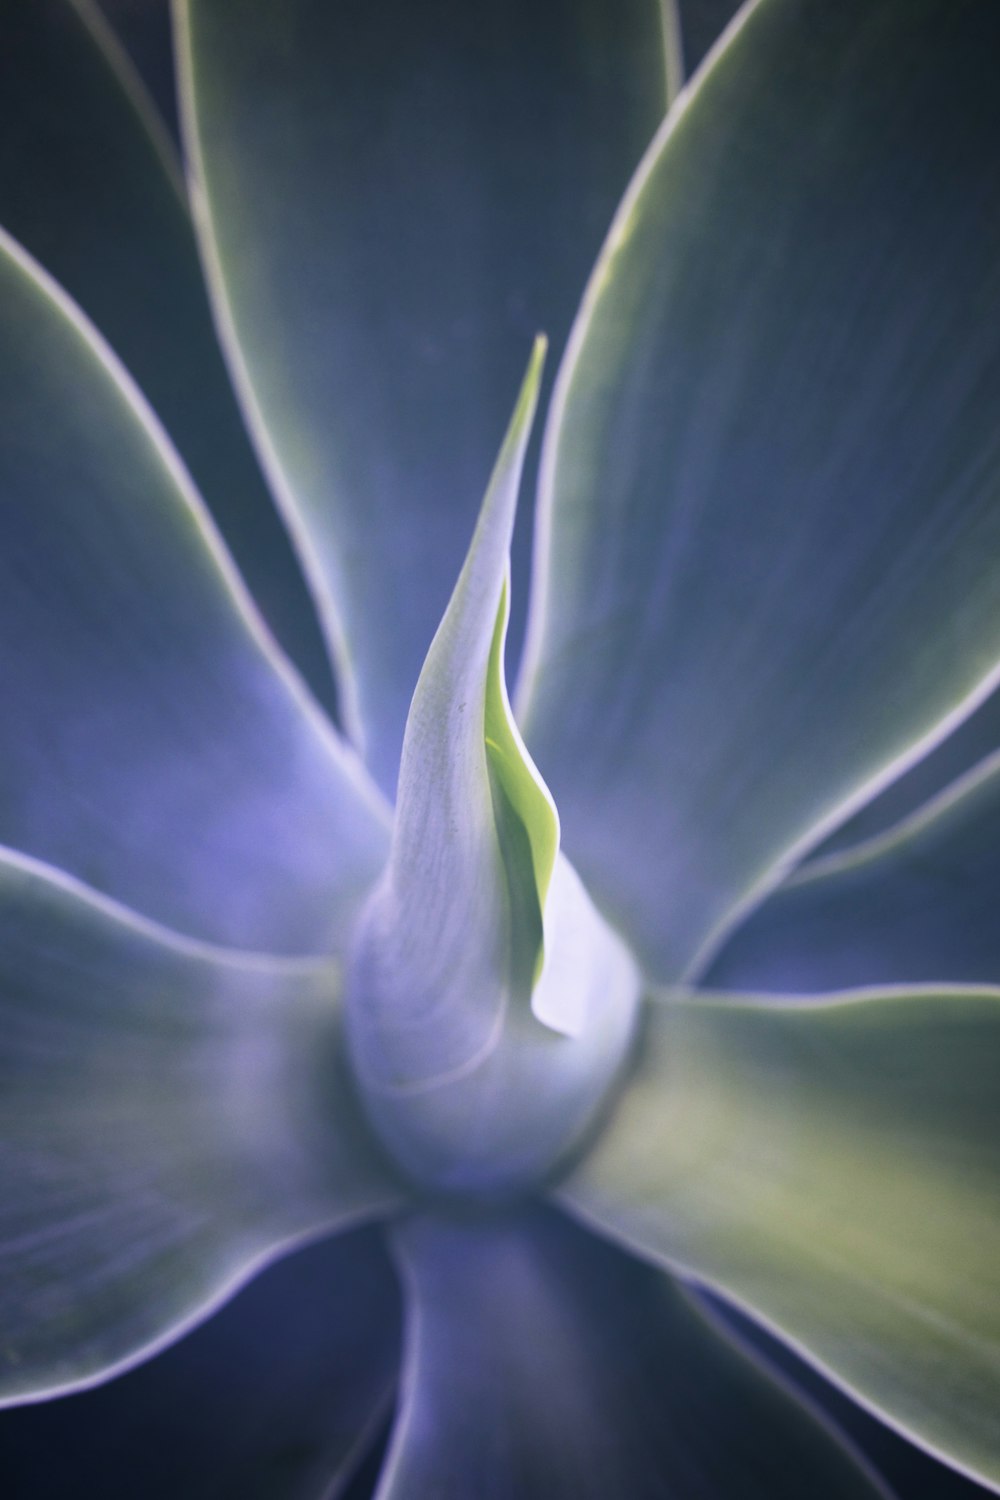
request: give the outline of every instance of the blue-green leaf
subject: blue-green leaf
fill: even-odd
[[[398,1371],[401,1316],[396,1279],[376,1228],[369,1228],[308,1246],[268,1267],[205,1324],[149,1361],[93,1389],[0,1413],[0,1486],[5,1494],[24,1497],[101,1495],[101,1500],[134,1500],[138,1481],[147,1500],[338,1500],[390,1416]]]
[[[916,1442],[1000,1492],[1000,1089],[1000,990],[854,991],[805,1004],[732,997],[655,998],[650,1004],[640,1062],[595,1150],[559,1190],[565,1204],[635,1249],[710,1284],[750,1311],[861,1402]]]
[[[84,1386],[152,1353],[203,1317],[269,1258],[296,1241],[389,1209],[402,1195],[378,1157],[357,1112],[345,1067],[340,1026],[338,970],[328,963],[243,958],[171,938],[31,863],[3,858],[0,872],[0,1404]]]
[[[1000,109],[991,59],[1000,45],[1000,9],[938,0],[762,0],[750,6],[673,111],[626,196],[593,277],[557,383],[543,460],[541,543],[524,682],[515,700],[527,741],[559,804],[565,848],[606,912],[631,936],[652,972],[670,978],[697,974],[735,921],[836,825],[969,712],[996,679],[1000,637],[1000,341],[990,310],[1000,303],[1000,200],[994,191]]]
[[[178,156],[143,86],[92,0],[20,0],[5,11],[0,67],[0,223],[52,273],[100,329],[142,388],[188,464],[268,620],[314,682],[329,691],[329,672],[317,627],[286,535],[256,463],[215,338]]]
[[[500,1500],[644,1500],[673,1494],[703,1500],[830,1500],[882,1496],[885,1491],[840,1447],[834,1434],[720,1335],[670,1280],[547,1211],[523,1210],[496,1220],[416,1219],[393,1234],[408,1296],[401,1403],[377,1500],[424,1500],[430,1496],[487,1496]]]
[[[194,936],[256,950],[326,953],[342,942],[380,865],[387,841],[383,803],[361,767],[320,713],[269,636],[166,436],[123,367],[67,296],[14,242],[0,232],[0,401],[6,420],[0,459],[0,702],[0,842],[41,858],[147,915]]]
[[[949,790],[974,773],[1000,746],[1000,691],[994,690],[981,705],[902,775],[825,839],[805,861],[807,865],[826,860],[828,855],[845,853],[884,835],[949,794]]]
[[[945,982],[1000,984],[1000,923],[997,916],[997,891],[1000,886],[1000,756],[994,755],[894,828],[860,845],[805,864],[738,929],[710,969],[707,981],[717,988],[806,993],[863,985]]]
[[[190,156],[198,172],[206,262],[226,342],[265,465],[298,541],[372,768],[387,794],[394,788],[409,697],[459,569],[530,336],[543,327],[560,347],[619,194],[666,107],[659,0],[517,0],[499,7],[328,0],[178,0],[178,44]]]

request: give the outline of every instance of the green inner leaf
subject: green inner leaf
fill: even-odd
[[[525,906],[528,930],[524,937],[531,943],[530,931],[534,932],[530,981],[532,989],[540,976],[544,961],[544,907],[559,848],[559,819],[554,800],[531,759],[511,712],[504,671],[504,650],[509,614],[509,576],[504,583],[487,669],[484,732],[494,811],[514,907]],[[524,893],[519,903],[515,892]]]

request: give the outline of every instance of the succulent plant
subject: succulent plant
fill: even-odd
[[[6,711],[0,727],[0,1400],[0,1467],[46,1399],[104,1385],[164,1351],[289,1250],[325,1246],[304,1281],[316,1318],[294,1323],[262,1303],[262,1337],[201,1369],[216,1466],[174,1485],[185,1497],[344,1495],[396,1399],[378,1500],[450,1497],[847,1497],[888,1493],[868,1462],[741,1330],[740,1310],[869,1412],[956,1472],[1000,1493],[1000,761],[994,687],[1000,677],[1000,95],[995,86],[1000,10],[988,0],[751,0],[682,82],[721,7],[618,0],[546,0],[500,7],[309,0],[176,0],[173,18],[186,169],[105,18],[85,0],[10,0],[0,159],[0,679]],[[531,588],[516,510],[525,464],[538,475]]]

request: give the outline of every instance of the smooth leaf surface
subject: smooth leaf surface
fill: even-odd
[[[706,980],[715,988],[808,993],[860,985],[947,982],[1000,984],[1000,924],[997,919],[997,891],[1000,880],[1000,757],[994,755],[897,827],[863,844],[805,865],[738,929],[710,970]]]
[[[348,1007],[351,1050],[375,1125],[396,1159],[426,1186],[491,1194],[547,1173],[594,1121],[630,1040],[639,982],[631,957],[598,915],[575,874],[558,856],[558,817],[511,717],[503,671],[511,538],[523,459],[539,391],[545,343],[538,339],[461,573],[420,675],[407,722],[389,862],[363,914],[353,952]]]
[[[696,976],[734,923],[810,848],[963,715],[988,691],[1000,652],[1000,361],[992,309],[1000,298],[1000,202],[993,191],[1000,109],[991,60],[1000,42],[1000,11],[988,2],[759,0],[673,112],[628,193],[597,267],[558,380],[543,457],[540,546],[525,678],[515,701],[526,739],[559,805],[565,848],[605,910],[631,937],[654,974]]]
[[[1000,990],[851,991],[808,1004],[705,995],[650,1002],[638,1066],[593,1152],[559,1190],[565,1204],[638,1251],[704,1281],[733,1299],[907,1436],[1000,1491],[1000,1227],[995,1210],[1000,1190]]]
[[[140,80],[92,0],[13,0],[4,7],[0,76],[0,223],[56,277],[103,333],[142,388],[183,455],[273,628],[325,696],[331,692],[323,645],[287,537],[257,466],[214,334],[179,158]]]
[[[0,353],[0,402],[7,417],[0,463],[0,640],[0,761],[0,842],[45,860],[161,922],[200,938],[257,950],[325,952],[340,944],[383,859],[387,841],[382,803],[360,765],[325,721],[267,632],[162,429],[112,353],[60,289],[12,241],[0,237],[0,296],[5,330]]]
[[[752,1497],[864,1497],[886,1493],[838,1444],[834,1435],[717,1332],[670,1279],[577,1229],[553,1212],[527,1209],[494,1221],[415,1219],[393,1233],[408,1298],[401,1404],[376,1500],[422,1500],[429,1496],[487,1495],[493,1500],[651,1500],[668,1494],[682,1500],[748,1500]]]
[[[924,757],[832,833],[805,861],[805,865],[826,861],[828,856],[843,854],[886,834],[947,794],[1000,748],[1000,692],[994,690],[977,709]]]
[[[179,1500],[336,1500],[391,1408],[398,1367],[401,1313],[395,1277],[376,1230],[370,1228],[307,1247],[268,1268],[204,1325],[147,1363],[95,1389],[0,1414],[0,1482],[6,1494],[38,1497],[97,1494],[108,1500]]]
[[[208,1313],[267,1259],[297,1240],[385,1211],[401,1197],[360,1120],[345,1069],[340,1024],[338,971],[328,963],[252,960],[166,938],[37,868],[5,857],[0,874],[0,1404],[83,1386],[155,1351]]]
[[[509,567],[505,579],[486,670],[483,727],[489,784],[496,823],[510,825],[507,839],[501,834],[501,848],[508,866],[508,887],[517,882],[525,892],[531,910],[531,926],[536,927],[533,978],[537,979],[544,956],[542,918],[559,848],[559,824],[557,810],[526,749],[511,710],[506,682],[504,658],[509,617]]]
[[[387,794],[395,785],[405,718],[414,683],[459,570],[530,338],[543,328],[560,347],[618,197],[665,110],[663,43],[658,0],[528,0],[464,10],[440,3],[292,0],[270,6],[247,0],[177,0],[178,43],[189,150],[201,183],[205,256],[229,351],[273,486],[295,532],[369,762]],[[522,597],[526,532],[515,554],[515,608]]]
[[[179,141],[179,130],[171,32],[171,0],[95,0],[121,43],[172,137]]]
[[[722,1322],[727,1332],[769,1368],[778,1371],[801,1395],[813,1400],[870,1461],[895,1497],[917,1497],[921,1500],[985,1500],[993,1493],[911,1442],[850,1398],[773,1334],[725,1299],[699,1288],[692,1291],[700,1306]]]

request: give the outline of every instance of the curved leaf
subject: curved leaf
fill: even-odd
[[[55,283],[0,231],[0,295],[4,332],[0,355],[0,407],[6,419],[0,458],[0,698],[6,707],[0,723],[0,841],[55,865],[149,916],[200,938],[255,949],[324,952],[341,942],[385,855],[385,814],[378,795],[275,648],[164,434],[120,364]]]
[[[780,1339],[724,1298],[700,1288],[691,1293],[708,1316],[721,1322],[727,1334],[771,1370],[775,1370],[804,1397],[813,1401],[870,1461],[895,1497],[918,1497],[922,1500],[985,1500],[993,1493],[911,1442],[852,1400]]]
[[[338,970],[328,964],[244,958],[167,938],[35,867],[4,858],[0,871],[0,1404],[84,1386],[152,1353],[206,1315],[264,1262],[296,1240],[387,1210],[401,1195],[378,1158],[357,1113],[341,1053]]]
[[[172,140],[180,142],[171,28],[171,0],[68,0],[83,13],[92,12],[96,7],[107,21]]]
[[[671,1494],[690,1500],[748,1500],[752,1497],[873,1497],[886,1492],[840,1449],[832,1433],[715,1330],[668,1278],[572,1227],[559,1215],[529,1208],[497,1219],[463,1221],[425,1218],[404,1225],[393,1234],[408,1296],[402,1400],[376,1500],[421,1500],[428,1496],[489,1495],[497,1500],[648,1500]]]
[[[947,982],[1000,984],[1000,925],[997,920],[997,891],[1000,886],[1000,755],[994,755],[895,828],[851,849],[806,864],[737,930],[709,971],[708,982],[717,988],[806,993],[860,985]]]
[[[763,0],[750,6],[669,118],[626,197],[598,264],[558,380],[543,456],[541,548],[519,715],[527,741],[559,804],[565,847],[604,908],[632,938],[652,972],[670,979],[698,974],[727,931],[810,848],[973,708],[996,678],[1000,641],[1000,341],[987,310],[1000,301],[1000,202],[992,187],[1000,136],[1000,102],[990,60],[1000,42],[1000,10],[986,2],[955,7],[944,0]]]
[[[267,617],[319,690],[330,696],[329,670],[320,636],[288,540],[254,458],[215,337],[178,158],[144,88],[92,0],[20,0],[6,8],[0,63],[0,223],[54,275],[102,332],[138,382],[183,454]]]
[[[291,0],[273,7],[250,0],[178,0],[178,41],[189,151],[199,177],[206,263],[230,355],[265,465],[297,539],[341,674],[353,690],[354,729],[385,792],[393,791],[409,697],[463,557],[529,338],[541,327],[560,345],[621,189],[662,116],[665,103],[659,0],[522,0],[499,7]]]
[[[503,631],[508,557],[525,449],[537,402],[545,345],[538,339],[483,504],[469,551],[417,682],[407,721],[388,864],[364,916],[355,969],[362,972],[357,1006],[352,1009],[352,1039],[363,1076],[379,1087],[411,1089],[466,1070],[494,1038],[513,979],[510,873],[528,875],[527,967],[533,967],[540,934],[540,900],[536,870],[529,854],[522,871],[507,872],[489,768],[501,747],[490,753],[487,738],[487,711],[502,719]],[[512,752],[508,782],[531,781],[559,835],[554,809],[526,760],[513,765],[517,745],[504,741]]]
[[[853,992],[805,1005],[708,996],[651,1002],[640,1062],[594,1152],[560,1188],[562,1201],[636,1250],[707,1283],[732,1298],[906,1436],[1000,1491],[1000,1186],[1000,990],[926,990]]]
[[[680,46],[684,74],[689,77],[694,74],[740,9],[745,0],[676,0],[679,17]]]
[[[394,1276],[375,1230],[365,1230],[308,1247],[270,1267],[196,1331],[140,1367],[92,1390],[0,1414],[0,1484],[8,1495],[100,1494],[103,1500],[134,1500],[138,1484],[147,1500],[335,1500],[390,1410],[398,1365],[400,1311]]]
[[[994,690],[975,711],[914,765],[825,839],[807,859],[803,868],[827,864],[828,856],[846,854],[901,827],[948,795],[977,770],[1000,746],[1000,692]]]
[[[551,798],[527,755],[510,712],[503,672],[511,536],[525,449],[538,395],[545,344],[538,339],[464,564],[418,681],[407,722],[389,861],[362,917],[353,952],[349,1009],[351,1048],[376,1126],[400,1161],[421,1180],[440,1188],[494,1191],[548,1169],[592,1120],[629,1041],[639,985],[632,959],[594,911],[576,876],[558,857],[558,819]]]

